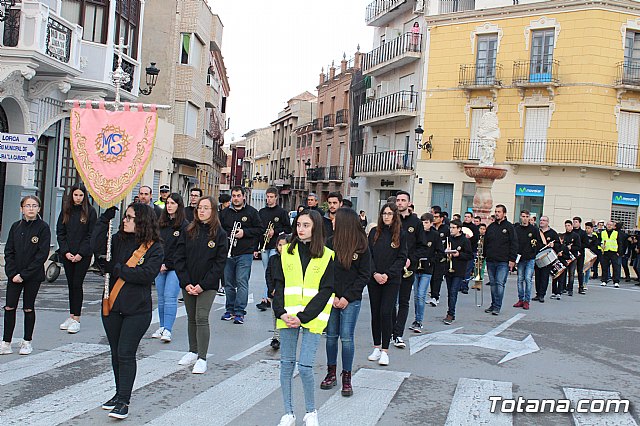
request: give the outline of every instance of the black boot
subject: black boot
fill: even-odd
[[[336,385],[337,381],[336,372],[336,365],[328,365],[328,372],[325,378],[321,383],[321,389],[327,390],[332,388]]]

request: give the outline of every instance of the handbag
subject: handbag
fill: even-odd
[[[118,278],[116,282],[110,292],[108,298],[103,298],[102,305],[102,312],[104,316],[108,316],[113,307],[116,299],[125,282],[122,278]],[[144,243],[146,244],[141,244],[139,248],[135,250],[131,256],[126,263],[127,266],[132,268],[136,266],[146,253],[153,243]]]

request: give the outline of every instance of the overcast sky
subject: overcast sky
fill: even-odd
[[[338,67],[344,51],[349,59],[353,56],[359,43],[362,52],[368,52],[372,47],[373,28],[366,26],[364,21],[366,6],[372,0],[245,0],[208,0],[213,12],[219,15],[224,26],[222,49],[230,86],[227,115],[230,120],[230,128],[224,136],[228,144],[233,136],[238,141],[243,134],[253,129],[268,126],[285,106],[288,99],[307,90],[315,95],[320,71],[334,60]]]

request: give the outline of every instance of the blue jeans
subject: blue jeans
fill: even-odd
[[[355,329],[361,306],[361,300],[357,300],[350,303],[343,309],[339,309],[332,307],[327,327],[326,345],[327,361],[328,365],[337,365],[338,343],[338,337],[340,337],[342,348],[342,369],[346,371],[352,371],[354,355],[354,337]]]
[[[171,331],[176,318],[177,308],[177,299],[180,292],[179,280],[175,271],[160,272],[155,279],[156,288],[158,297],[158,315],[161,327]]]
[[[280,348],[281,356],[281,362],[280,379],[285,411],[286,414],[294,414],[292,399],[292,381],[296,360],[297,346],[299,335],[302,334],[300,353],[298,364],[299,373],[302,380],[306,412],[311,412],[315,410],[315,388],[313,370],[313,366],[315,362],[315,357],[321,334],[312,333],[307,329],[302,327],[300,328],[288,328],[280,329],[280,336],[281,344]]]
[[[531,259],[529,260],[524,260],[519,262],[517,271],[518,275],[517,281],[518,295],[518,299],[521,301],[531,302],[531,292],[533,276],[534,273],[535,259]]]
[[[273,248],[275,249],[268,249],[261,253],[261,258],[263,266],[263,269],[265,273],[265,287],[264,291],[263,298],[264,299],[270,298],[270,295],[268,295],[268,289],[266,283],[266,273],[270,257],[276,254],[277,253],[277,249]]]
[[[455,319],[455,310],[457,301],[457,297],[463,283],[464,279],[463,277],[454,276],[446,275],[445,278],[446,278],[448,293],[448,307],[447,314]]]
[[[427,294],[432,276],[431,274],[425,274],[417,273],[415,282],[414,287],[414,299],[415,317],[415,321],[422,323],[424,318],[424,314],[426,299]]]
[[[505,287],[509,271],[508,262],[504,262],[486,261],[487,269],[491,286],[491,308],[495,311],[499,312],[501,309]]]
[[[473,278],[473,274],[477,257],[477,252],[473,252],[473,258],[471,261],[467,262],[467,268],[463,282],[461,286],[461,290],[465,290],[468,291],[469,289],[469,281]]]
[[[226,311],[235,315],[245,315],[248,298],[249,280],[253,258],[253,254],[245,254],[236,256],[227,259],[224,272],[225,282]]]

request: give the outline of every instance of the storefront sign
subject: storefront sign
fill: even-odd
[[[640,204],[640,195],[638,194],[627,193],[619,192],[613,192],[612,197],[612,204],[620,205],[639,206]]]
[[[545,193],[545,186],[541,185],[532,185],[516,184],[516,191],[515,196],[533,197],[544,197]]]

